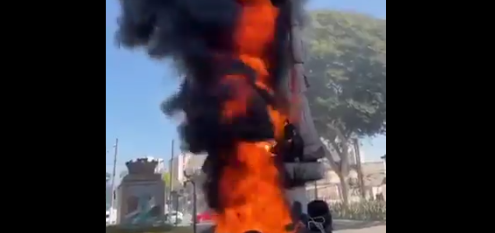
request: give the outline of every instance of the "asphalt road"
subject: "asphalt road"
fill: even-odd
[[[386,223],[378,222],[368,222],[348,220],[334,220],[334,232],[337,233],[386,233]],[[187,226],[192,224],[192,216],[188,214],[184,214],[184,221],[179,225],[183,226]],[[198,232],[204,231],[213,225],[211,222],[209,223],[201,223],[197,225]]]
[[[341,220],[334,220],[334,232],[337,233],[386,233],[386,223],[376,222],[363,222],[359,221]],[[205,223],[203,224],[198,224],[197,227],[198,232],[204,231],[213,225],[210,223]]]

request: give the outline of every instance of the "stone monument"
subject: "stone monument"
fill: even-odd
[[[117,190],[117,211],[118,215],[117,220],[117,224],[140,224],[159,218],[164,215],[165,197],[165,185],[160,174],[155,172],[155,169],[158,164],[158,161],[145,158],[141,158],[126,162],[128,173],[123,179]]]

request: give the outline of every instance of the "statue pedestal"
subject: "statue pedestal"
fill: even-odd
[[[322,179],[324,174],[324,168],[322,164],[318,162],[314,162],[310,163],[285,163],[285,168],[288,176],[292,179],[296,179],[303,180],[306,182],[313,182]],[[302,212],[307,214],[307,205],[312,200],[307,196],[306,185],[304,184],[293,187],[286,188],[286,195],[292,207],[294,202],[299,202],[302,206]]]
[[[149,166],[149,162],[144,162],[137,160],[139,161],[125,163],[129,170],[129,174],[124,177],[117,190],[117,224],[126,224],[143,223],[147,220],[162,216],[164,215],[165,197],[165,185],[160,174],[154,174],[154,166]]]
[[[160,175],[155,173],[153,177],[132,177],[132,175],[125,176],[117,191],[118,198],[117,207],[118,216],[117,223],[128,223],[138,215],[141,215],[143,219],[147,217],[156,217],[164,215],[165,197],[165,187]]]
[[[292,207],[296,201],[300,203],[302,208],[301,210],[303,214],[304,213],[307,214],[307,206],[310,201],[306,194],[306,187],[304,186],[298,186],[300,187],[295,187],[290,189],[286,189],[286,195],[288,200]]]

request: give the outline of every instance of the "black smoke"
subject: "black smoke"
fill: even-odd
[[[221,174],[223,167],[230,163],[232,158],[222,158],[237,140],[256,141],[274,138],[273,127],[269,119],[266,107],[271,105],[279,109],[288,109],[283,87],[287,73],[290,21],[289,16],[291,9],[287,0],[271,0],[281,11],[277,20],[276,37],[274,43],[266,48],[271,84],[275,89],[275,96],[255,87],[254,82],[254,71],[235,57],[232,38],[243,4],[249,4],[248,0],[243,1],[229,0],[121,0],[122,12],[118,20],[119,28],[117,35],[117,42],[125,48],[144,48],[151,57],[159,60],[169,58],[184,77],[180,90],[161,105],[162,111],[169,116],[179,113],[184,113],[184,121],[179,127],[179,133],[188,150],[194,153],[207,152],[209,172],[206,187],[206,192],[209,206],[220,211],[221,207],[217,201],[216,182]],[[234,82],[221,82],[221,77],[228,74],[238,74],[249,78],[254,94],[246,115],[227,123],[221,120],[221,108],[224,102],[230,99],[236,91],[236,86],[241,84]]]

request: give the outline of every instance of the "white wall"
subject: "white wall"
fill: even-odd
[[[114,208],[110,208],[110,209],[106,211],[106,223],[107,225],[111,225],[116,224],[117,218],[117,210]]]
[[[197,155],[187,152],[180,154],[169,160],[169,171],[171,172],[172,180],[174,187],[178,187],[179,184],[181,187],[184,181],[185,183],[184,170],[194,170],[201,169],[202,163],[207,155]]]
[[[184,168],[184,163],[189,155],[182,153],[176,156],[175,156],[169,160],[169,169],[171,177],[172,183],[174,189],[182,187],[182,185],[184,178],[183,174]]]
[[[152,156],[145,156],[144,158],[148,159],[148,161],[157,161],[158,163],[155,169],[155,173],[160,173],[160,174],[164,172],[165,170],[165,164],[163,159],[154,157]]]

